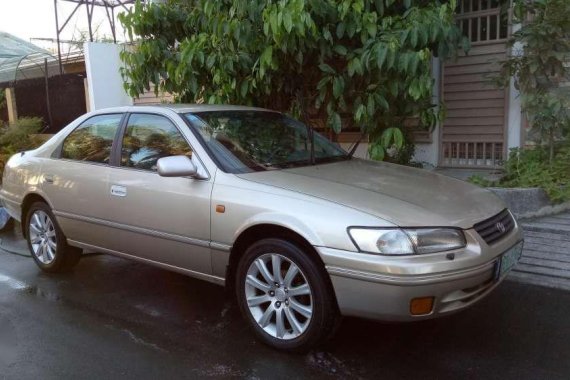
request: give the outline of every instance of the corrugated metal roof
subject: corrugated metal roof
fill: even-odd
[[[57,61],[55,57],[48,51],[31,43],[5,32],[0,32],[0,83],[9,82],[16,80],[20,77],[29,78],[39,77],[44,75],[44,59],[47,58],[50,63],[48,70],[52,68]]]

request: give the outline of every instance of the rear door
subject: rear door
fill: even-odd
[[[211,274],[210,239],[210,200],[213,183],[213,178],[201,180],[190,178],[166,178],[158,175],[156,165],[159,158],[176,155],[188,155],[199,167],[201,165],[188,141],[173,120],[164,115],[147,113],[131,113],[123,129],[120,140],[120,154],[117,165],[111,169],[109,193],[111,197],[109,215],[110,221],[118,228],[114,234],[112,249],[125,254],[205,274]],[[181,123],[180,128],[188,128]]]
[[[86,120],[67,136],[62,145],[59,152],[52,158],[45,159],[42,165],[41,187],[50,202],[57,219],[68,239],[91,245],[106,247],[109,243],[109,238],[112,234],[112,228],[106,223],[107,213],[110,198],[109,193],[109,183],[110,165],[113,149],[114,140],[120,129],[121,122],[124,114],[120,113],[96,115]]]

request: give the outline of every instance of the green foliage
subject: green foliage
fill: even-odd
[[[468,179],[469,182],[478,185],[482,187],[492,187],[497,185],[497,182],[492,181],[487,179],[482,176],[477,174],[470,177]]]
[[[570,145],[566,144],[556,149],[551,165],[549,162],[549,149],[544,148],[528,149],[512,149],[505,166],[505,175],[497,182],[490,181],[479,176],[474,176],[469,179],[470,182],[486,187],[539,187],[544,189],[552,201],[556,203],[570,200]]]
[[[5,164],[10,157],[15,153],[35,148],[40,145],[43,141],[39,136],[33,136],[39,132],[43,124],[41,118],[31,118],[25,117],[23,118],[19,118],[16,122],[9,125],[0,126],[0,173],[3,172]]]
[[[433,83],[430,64],[433,53],[445,59],[456,53],[456,47],[466,42],[452,19],[457,1],[393,0],[171,0],[163,4],[136,4],[132,13],[121,15],[120,19],[131,39],[137,37],[136,49],[124,51],[121,56],[126,66],[122,71],[127,91],[134,97],[156,84],[155,90],[176,94],[177,101],[255,105],[287,111],[307,122],[315,117],[327,121],[327,125],[337,133],[353,124],[370,134],[372,157],[382,159],[387,148],[404,146],[403,130],[405,119],[418,116],[422,127],[431,128],[440,116],[438,105],[431,104]]]
[[[510,43],[513,48],[513,54],[503,63],[499,82],[503,85],[508,85],[510,78],[515,77],[515,86],[521,93],[522,108],[526,113],[530,124],[540,143],[549,145],[549,161],[554,159],[554,142],[567,134],[570,127],[570,94],[559,85],[570,80],[570,67],[567,63],[570,57],[570,1],[564,0],[516,0],[514,6],[515,22],[523,23],[521,29],[515,32]]]

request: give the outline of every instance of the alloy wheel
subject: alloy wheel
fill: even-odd
[[[47,213],[41,210],[36,210],[29,220],[29,234],[30,244],[34,255],[42,264],[49,265],[55,260],[57,247],[56,232],[55,227],[53,222]]]
[[[261,328],[272,337],[284,340],[289,340],[297,338],[307,330],[313,314],[313,299],[311,289],[306,277],[299,267],[291,260],[284,256],[274,253],[268,253],[258,257],[250,264],[245,281],[245,296],[250,313]]]

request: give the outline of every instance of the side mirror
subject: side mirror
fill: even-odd
[[[196,177],[198,173],[198,170],[196,166],[189,157],[182,155],[172,156],[160,158],[157,162],[157,170],[159,175],[163,177]]]

